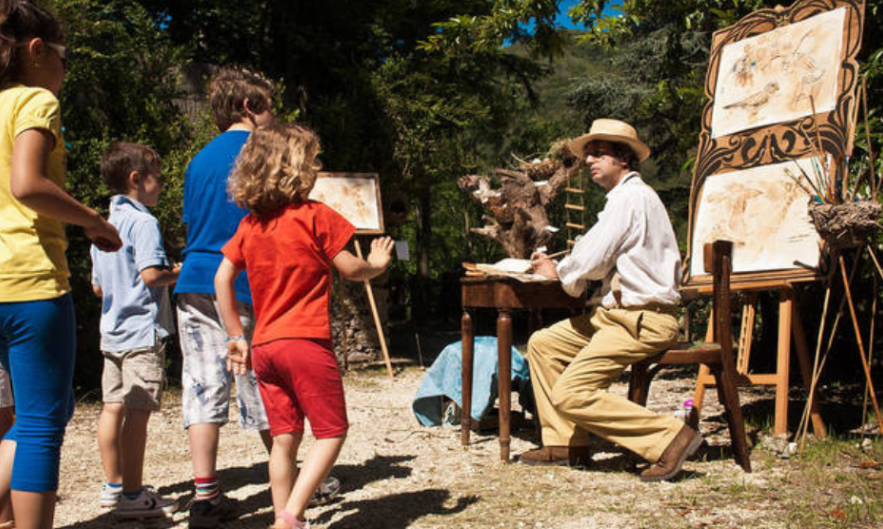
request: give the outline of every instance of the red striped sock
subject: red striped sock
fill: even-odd
[[[208,477],[196,477],[194,480],[196,498],[195,496],[195,501],[199,501],[212,500],[220,496],[220,489],[218,480],[216,476],[212,476]]]

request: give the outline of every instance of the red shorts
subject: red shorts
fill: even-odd
[[[253,366],[258,380],[259,388],[270,425],[270,432],[273,436],[293,432],[302,433],[304,429],[304,417],[309,421],[313,435],[317,439],[338,437],[347,432],[348,423],[341,375],[329,340],[291,339],[280,339],[253,347]]]

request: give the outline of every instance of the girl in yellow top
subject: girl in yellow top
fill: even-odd
[[[61,444],[73,407],[72,379],[75,356],[75,323],[65,251],[67,243],[62,222],[81,225],[96,246],[110,252],[122,245],[115,228],[100,217],[98,213],[70,197],[64,189],[64,149],[57,96],[63,82],[66,53],[62,29],[57,19],[34,3],[23,0],[0,0],[0,361],[9,369],[16,397],[16,422],[0,444],[0,498],[10,489],[17,528],[52,528]]]

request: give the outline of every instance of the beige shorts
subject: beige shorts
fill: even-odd
[[[165,343],[158,339],[156,344],[151,347],[120,351],[102,351],[105,359],[102,379],[103,403],[121,403],[130,408],[152,411],[159,411],[164,384]]]

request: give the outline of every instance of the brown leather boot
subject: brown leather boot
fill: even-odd
[[[543,446],[545,447],[534,449],[523,453],[517,458],[521,462],[530,465],[552,465],[576,467],[583,467],[588,466],[591,462],[591,456],[588,446]]]
[[[702,443],[703,439],[698,433],[685,424],[661,455],[658,461],[640,474],[640,480],[648,482],[668,480],[676,476],[680,471],[682,466],[688,457],[694,454]]]

